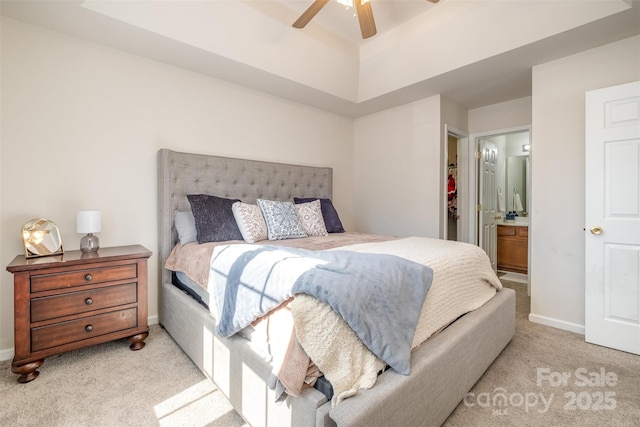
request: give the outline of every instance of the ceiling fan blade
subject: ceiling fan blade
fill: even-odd
[[[436,3],[440,0],[427,0],[433,3]]]
[[[377,32],[370,2],[363,3],[362,5],[361,0],[356,0],[354,1],[360,25],[362,37],[364,39],[374,36]]]
[[[304,28],[311,20],[330,0],[315,0],[307,10],[293,23],[293,27],[298,28]]]

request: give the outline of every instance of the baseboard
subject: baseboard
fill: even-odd
[[[0,361],[12,360],[14,353],[14,349],[12,346],[11,348],[5,349],[0,349]],[[159,315],[148,316],[148,324],[150,325],[157,324],[159,323],[158,316]]]
[[[528,282],[528,275],[519,273],[502,271],[498,270],[499,276],[499,278],[519,283],[527,284]]]
[[[14,353],[14,349],[12,346],[11,348],[5,349],[0,349],[0,361],[12,360]]]
[[[531,313],[528,317],[531,322],[540,324],[576,333],[583,335],[585,334],[585,329],[584,325],[577,324],[556,319],[543,316],[537,315]]]

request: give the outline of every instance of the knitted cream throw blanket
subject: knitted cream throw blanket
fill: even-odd
[[[383,253],[399,256],[427,265],[433,269],[433,282],[424,304],[412,345],[414,349],[432,335],[449,324],[463,314],[478,308],[491,298],[502,286],[490,265],[489,259],[482,249],[470,244],[418,237],[411,237],[385,242],[358,244],[339,249],[370,253]],[[333,405],[355,394],[358,390],[370,388],[375,384],[378,372],[386,365],[369,351],[339,315],[328,306],[315,298],[298,294],[291,305],[297,338],[301,346],[331,383],[334,389]]]

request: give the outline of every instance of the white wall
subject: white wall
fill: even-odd
[[[518,127],[526,127],[531,125],[531,111],[532,97],[526,97],[517,99],[470,110],[468,113],[468,123],[469,133],[474,134],[510,129]]]
[[[359,85],[359,101],[368,100],[418,82],[456,70],[460,71],[466,66],[519,48],[628,9],[628,0],[610,1],[494,1],[481,3],[473,1],[448,1],[440,2],[427,12],[420,14],[402,26],[390,31],[384,31],[362,46]]]
[[[441,153],[442,143],[440,137],[440,95],[355,119],[354,144],[354,204],[358,212],[356,227],[361,232],[402,236],[415,235],[433,237],[439,237]]]
[[[1,38],[2,66],[0,178],[0,260],[5,267],[17,254],[23,253],[19,232],[21,225],[37,216],[53,220],[60,227],[65,250],[78,249],[80,237],[75,231],[75,216],[78,209],[101,209],[103,214],[103,231],[98,235],[102,247],[139,243],[157,253],[157,213],[156,157],[158,148],[164,148],[246,158],[334,167],[334,201],[346,228],[354,229],[352,172],[353,158],[353,120],[233,85],[180,69],[8,19],[2,18]],[[10,357],[13,344],[13,299],[12,276],[3,269],[0,291],[0,356]],[[157,259],[155,254],[149,264],[149,315],[157,316]]]
[[[585,130],[585,91],[640,80],[640,37],[637,36],[598,48],[534,67],[533,72],[532,142],[531,163],[532,172],[531,225],[533,236],[531,248],[531,320],[583,333],[584,329],[584,276],[585,152],[584,148]]]
[[[127,23],[170,38],[191,47],[229,59],[343,98],[353,100],[357,98],[359,64],[357,47],[338,37],[311,24],[303,31],[291,31],[290,26],[294,21],[294,15],[286,16],[288,8],[268,2],[217,1],[107,1],[103,2],[83,2],[83,7]],[[287,26],[282,26],[284,18]]]
[[[485,136],[495,139],[503,148],[507,137],[493,137],[492,135],[500,134],[506,131],[528,129],[531,124],[531,97],[525,97],[474,109],[468,111],[468,128],[470,136],[470,157],[477,150],[476,141],[477,136]],[[478,171],[476,162],[471,161],[469,170],[469,187],[475,189]],[[470,215],[468,227],[471,238],[470,242],[477,242],[477,229],[476,218]],[[468,204],[473,207],[478,203],[475,190],[469,196]],[[498,152],[498,161],[503,164],[506,154],[504,148]],[[499,168],[498,182],[504,182],[504,171]]]
[[[354,193],[358,214],[355,225],[358,231],[402,236],[415,235],[434,237],[442,237],[442,196],[444,189],[442,181],[442,141],[445,123],[461,131],[478,132],[527,126],[531,125],[531,96],[472,110],[467,113],[460,106],[441,96],[435,96],[426,99],[356,119],[354,138]],[[475,183],[471,175],[469,185],[470,189]],[[475,190],[469,193],[475,195]]]
[[[441,121],[444,129],[445,124],[462,132],[467,132],[468,126],[468,110],[448,98],[442,96],[440,97],[441,103]]]

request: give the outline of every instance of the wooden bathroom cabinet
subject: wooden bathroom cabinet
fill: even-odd
[[[497,269],[501,270],[527,274],[528,270],[528,227],[524,226],[498,225],[497,230]]]

